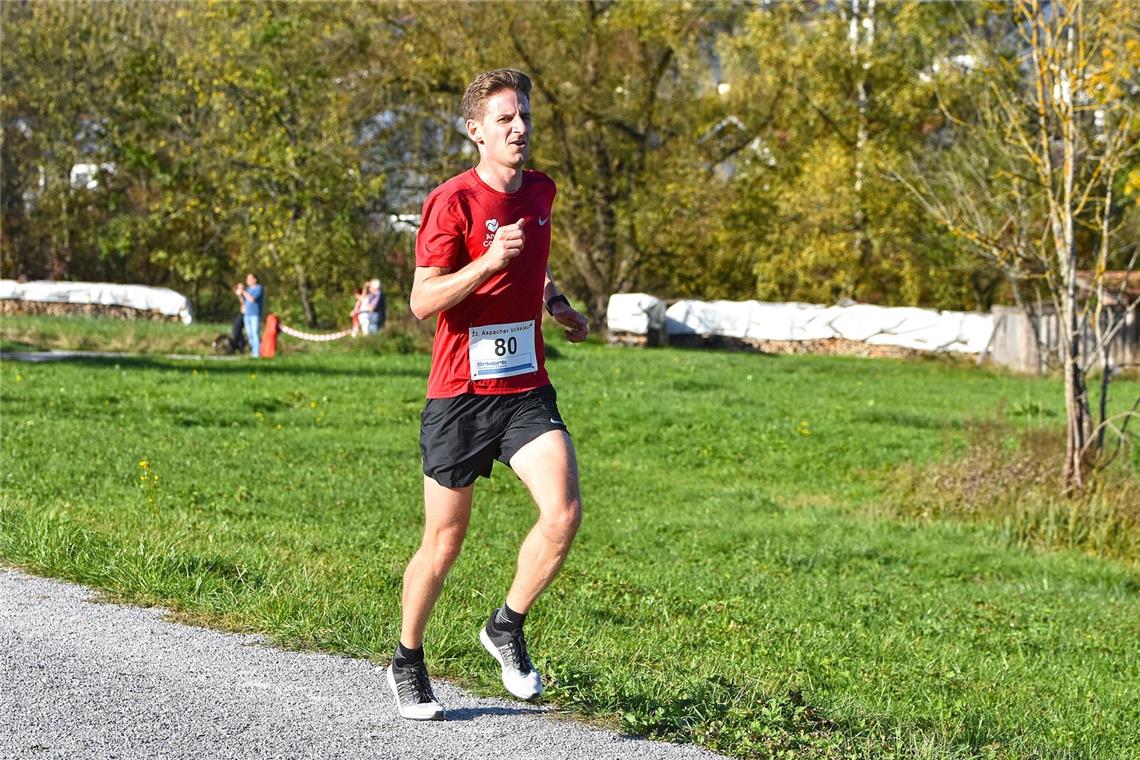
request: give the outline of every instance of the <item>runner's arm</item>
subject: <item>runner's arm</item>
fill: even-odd
[[[411,312],[420,320],[429,318],[458,304],[474,291],[490,274],[481,263],[482,259],[477,259],[454,273],[449,267],[416,267],[410,298]]]
[[[589,330],[587,317],[578,312],[570,306],[568,302],[560,301],[551,308],[551,316],[561,325],[566,328],[565,333],[568,340],[575,343],[583,341],[588,335]],[[548,265],[546,272],[543,294],[544,304],[549,303],[551,299],[561,294],[560,293],[553,279],[551,271]]]
[[[519,219],[516,223],[499,227],[489,248],[485,253],[456,272],[452,272],[450,267],[416,267],[410,299],[410,308],[415,316],[422,320],[453,307],[467,297],[487,278],[507,266],[511,260],[520,254],[524,245],[523,219]]]
[[[555,283],[553,277],[549,264],[546,268],[543,295],[543,302],[544,304],[550,301],[550,299],[560,294],[560,292]]]

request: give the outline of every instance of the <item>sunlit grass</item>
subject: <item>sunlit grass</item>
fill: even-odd
[[[581,457],[586,520],[566,568],[527,623],[534,656],[551,680],[548,698],[628,730],[701,743],[741,756],[847,757],[1124,757],[1140,753],[1139,577],[1126,563],[1018,548],[995,526],[893,518],[873,508],[899,463],[932,461],[961,443],[967,420],[996,417],[1024,426],[1020,408],[1046,410],[1027,424],[1057,424],[1060,384],[943,364],[555,344],[561,356],[549,365]],[[3,448],[0,556],[14,564],[96,585],[119,598],[167,605],[196,620],[234,629],[265,632],[282,644],[386,660],[395,642],[401,573],[420,536],[421,480],[417,435],[428,360],[423,354],[354,354],[347,350],[259,362],[120,359],[0,366]],[[475,639],[477,628],[506,592],[519,543],[535,512],[511,472],[499,467],[491,481],[480,481],[469,538],[428,629],[427,652],[432,670],[480,691],[501,692],[494,669]],[[1140,384],[1120,383],[1116,398],[1135,397]]]

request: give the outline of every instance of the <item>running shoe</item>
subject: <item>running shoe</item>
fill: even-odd
[[[419,663],[397,668],[393,662],[387,670],[387,680],[393,692],[400,715],[404,718],[414,720],[442,720],[444,716],[444,708],[435,700],[425,663]]]
[[[528,655],[525,640],[521,628],[514,631],[500,631],[492,625],[494,613],[480,633],[480,639],[484,647],[500,664],[502,671],[502,681],[507,691],[519,699],[528,700],[538,697],[543,691],[541,676],[534,667]]]

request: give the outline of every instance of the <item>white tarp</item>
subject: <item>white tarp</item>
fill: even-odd
[[[145,286],[107,283],[36,281],[21,283],[14,280],[0,280],[0,299],[77,304],[93,304],[109,306],[120,306],[149,311],[156,311],[164,315],[179,317],[183,323],[190,324],[192,320],[189,303],[186,297],[170,289]]]
[[[613,294],[607,304],[607,326],[610,331],[623,332],[639,335],[647,335],[651,332],[661,329],[665,324],[666,314],[665,304],[654,296],[642,293]]]
[[[981,354],[989,343],[994,327],[994,318],[988,314],[855,304],[848,306],[826,306],[798,303],[778,303],[681,300],[666,310],[666,330],[669,335],[694,334],[760,340],[800,341],[836,338],[929,351],[946,351]]]

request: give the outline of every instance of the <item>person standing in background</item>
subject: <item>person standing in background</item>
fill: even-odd
[[[379,332],[386,320],[386,302],[379,278],[375,278],[369,281],[368,314],[367,313],[369,334],[375,334]]]
[[[249,273],[246,278],[245,284],[240,284],[234,289],[242,303],[244,327],[250,346],[250,356],[257,359],[260,355],[260,319],[264,301],[264,288],[259,283],[258,277],[254,273]]]
[[[366,283],[364,293],[361,298],[358,317],[362,335],[377,334],[384,323],[386,314],[386,303],[379,279],[374,278]]]
[[[354,289],[354,303],[353,308],[350,314],[351,320],[351,336],[354,337],[364,333],[365,328],[362,324],[361,316],[363,308],[365,293],[367,287]]]

